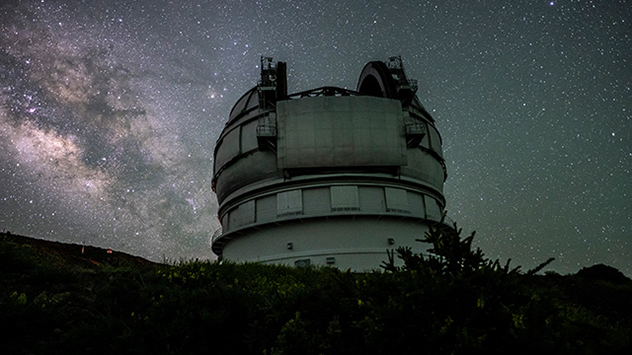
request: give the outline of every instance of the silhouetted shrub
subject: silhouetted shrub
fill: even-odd
[[[543,265],[527,272],[487,259],[479,249],[472,250],[472,235],[462,240],[456,227],[432,229],[423,240],[433,244],[429,255],[417,255],[404,248],[398,251],[405,264],[398,268],[390,261],[385,263],[386,272],[356,273],[330,268],[293,268],[281,266],[206,262],[182,262],[176,265],[124,266],[101,264],[75,271],[76,277],[66,279],[58,258],[29,257],[30,249],[8,245],[0,246],[2,255],[18,260],[25,269],[0,270],[0,286],[11,289],[0,293],[0,342],[4,354],[23,353],[69,354],[74,353],[107,354],[194,354],[221,353],[282,355],[293,354],[473,354],[628,354],[632,348],[632,296],[632,286],[592,282],[576,276],[536,275]],[[36,270],[49,269],[46,279]]]
[[[604,281],[611,282],[617,284],[628,284],[632,282],[632,280],[624,275],[621,271],[613,267],[602,264],[597,264],[592,266],[583,268],[577,272],[577,276],[587,279]]]

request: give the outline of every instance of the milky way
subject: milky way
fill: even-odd
[[[477,244],[490,258],[513,259],[513,264],[529,268],[555,256],[551,269],[565,274],[596,263],[607,263],[632,276],[632,175],[632,65],[632,7],[624,1],[531,1],[515,4],[505,1],[203,1],[29,1],[13,1],[0,6],[0,229],[45,239],[110,247],[156,260],[169,259],[213,258],[207,239],[218,226],[216,200],[210,188],[213,147],[235,101],[257,82],[260,54],[287,62],[290,92],[328,85],[354,88],[364,63],[401,54],[409,77],[419,79],[418,96],[435,118],[443,139],[448,175],[445,187],[448,214],[467,231],[477,230]]]

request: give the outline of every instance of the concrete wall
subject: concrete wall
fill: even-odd
[[[417,252],[425,252],[428,248],[428,244],[414,241],[422,238],[428,229],[426,225],[413,220],[388,217],[380,219],[358,216],[352,220],[338,217],[295,220],[278,225],[254,230],[244,230],[243,234],[226,244],[223,253],[224,258],[238,262],[260,262],[302,266],[307,262],[311,265],[326,265],[358,271],[366,271],[372,269],[378,269],[382,262],[387,260],[386,250],[393,250],[400,246],[410,246]]]

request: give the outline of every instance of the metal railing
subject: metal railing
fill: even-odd
[[[258,125],[256,128],[256,133],[257,137],[276,137],[277,133],[276,126],[271,124],[269,125]]]
[[[222,227],[220,226],[219,228],[215,230],[213,234],[211,235],[210,242],[211,247],[216,240],[222,235],[223,231]]]

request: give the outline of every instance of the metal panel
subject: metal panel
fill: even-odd
[[[303,209],[305,215],[320,215],[327,214],[331,212],[331,202],[330,191],[329,187],[319,187],[317,188],[313,188],[303,189],[303,202],[304,204]]]
[[[406,190],[395,188],[385,187],[386,205],[388,212],[400,212],[409,213],[409,209]]]
[[[431,125],[428,125],[430,138],[431,149],[436,152],[440,156],[442,156],[442,152],[441,141],[438,131]]]
[[[229,224],[229,217],[228,213],[226,214],[224,214],[221,219],[221,223],[223,231],[223,233],[228,232],[232,228]]]
[[[424,182],[430,184],[436,191],[442,191],[443,185],[444,172],[436,156],[427,151],[419,149],[411,149],[408,153],[408,165],[401,168],[401,172],[402,176],[410,177]]]
[[[222,140],[217,150],[216,161],[216,168],[218,169],[225,165],[228,161],[239,154],[240,150],[240,144],[239,129],[234,129],[227,134]]]
[[[276,194],[260,197],[256,201],[256,221],[259,223],[274,221],[276,218],[277,207],[276,206]]]
[[[439,205],[435,199],[429,196],[426,195],[424,196],[426,208],[426,213],[427,219],[435,221],[440,221],[442,212],[439,206]]]
[[[251,224],[255,222],[255,200],[251,200],[241,204],[239,207],[240,214],[242,224],[244,225]]]
[[[403,131],[403,119],[400,101],[380,98],[350,96],[348,97],[318,97],[278,102],[278,150],[279,168],[338,167],[387,166],[399,166],[405,163],[405,141]]]
[[[277,216],[282,216],[300,214],[302,213],[302,198],[301,189],[288,191],[277,193]]]
[[[229,212],[230,218],[230,224],[232,229],[242,227],[251,224],[255,222],[255,204],[254,200],[252,200],[241,204],[236,208]]]
[[[422,147],[427,148],[425,149],[430,149],[430,140],[429,136],[431,136],[426,132],[429,132],[428,126],[429,126],[426,122],[422,122],[419,124],[422,124],[425,128],[426,133],[422,139],[420,145]]]
[[[258,120],[254,120],[245,124],[240,127],[242,131],[241,134],[241,152],[247,152],[254,149],[258,148],[258,143],[256,133],[256,128],[258,124]]]
[[[252,99],[253,97],[257,97],[258,94],[257,87],[254,87],[247,92],[236,102],[231,111],[230,116],[230,121],[240,114],[245,111],[249,108],[253,106],[254,102]]]
[[[385,212],[385,202],[384,189],[380,186],[359,186],[358,190],[360,206],[360,210],[364,212]]]
[[[332,211],[355,210],[359,209],[358,186],[333,186],[330,188],[331,194],[331,205]]]
[[[424,209],[423,196],[417,192],[407,191],[407,197],[410,211],[412,216],[419,217],[423,218],[425,213]]]

